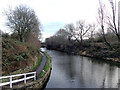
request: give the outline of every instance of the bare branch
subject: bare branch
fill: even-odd
[[[18,33],[20,41],[23,41],[26,33],[30,32],[33,33],[37,38],[40,34],[40,30],[39,28],[40,22],[38,20],[37,16],[35,14],[34,10],[24,5],[20,5],[18,6],[13,10],[9,9],[9,12],[6,12],[6,14],[8,21],[6,24],[8,26],[13,30],[14,30],[15,33]]]

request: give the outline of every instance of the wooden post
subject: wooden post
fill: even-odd
[[[34,80],[36,80],[36,71],[34,74]]]
[[[10,88],[12,88],[12,75],[10,78]]]
[[[24,76],[24,82],[26,85],[26,73]]]

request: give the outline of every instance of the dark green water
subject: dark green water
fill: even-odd
[[[118,86],[118,69],[120,69],[116,66],[112,66],[109,64],[102,62],[99,60],[94,60],[90,58],[76,55],[71,55],[57,51],[51,50],[47,50],[43,48],[42,50],[47,52],[52,58],[52,69],[49,81],[48,82],[46,88],[117,88]]]

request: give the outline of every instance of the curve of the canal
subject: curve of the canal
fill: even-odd
[[[53,50],[48,50],[44,48],[41,49],[44,51],[45,51],[51,56],[52,60],[52,69],[50,77],[48,82],[46,86],[46,88],[118,88],[118,78],[119,74],[118,73],[119,67],[114,65],[111,65],[100,60],[96,60],[92,58],[85,57],[77,55],[71,55],[61,52]]]

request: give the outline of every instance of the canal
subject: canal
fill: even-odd
[[[100,60],[96,60],[91,58],[75,55],[72,55],[57,51],[53,50],[48,50],[44,48],[41,49],[44,51],[45,51],[51,56],[52,60],[52,69],[50,77],[48,82],[46,86],[46,88],[117,88],[118,86],[118,71],[119,67],[111,65]]]

